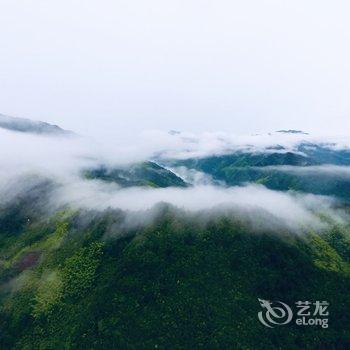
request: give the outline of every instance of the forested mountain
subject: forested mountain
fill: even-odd
[[[336,144],[301,142],[291,147],[276,143],[255,149],[241,147],[216,154],[207,150],[200,156],[186,156],[190,152],[201,142],[194,139],[183,140],[180,132],[172,132],[170,137],[179,137],[186,145],[173,157],[164,157],[164,150],[149,154],[148,159],[121,161],[117,152],[104,156],[83,147],[82,140],[62,138],[27,137],[20,133],[11,133],[21,147],[7,146],[6,152],[0,152],[3,166],[0,174],[0,349],[252,349],[346,349],[350,347],[349,319],[350,259],[350,151]],[[262,311],[261,301],[278,301],[294,307],[299,302],[325,301],[330,305],[326,328],[318,325],[299,326],[294,319],[287,324],[263,325],[258,316]],[[281,130],[280,135],[307,135],[294,130]]]
[[[350,151],[333,149],[326,145],[321,145],[301,143],[294,152],[288,151],[278,148],[278,150],[270,149],[266,151],[253,153],[240,151],[231,154],[181,160],[165,160],[164,164],[175,168],[181,166],[203,172],[212,176],[214,180],[219,180],[229,186],[241,185],[250,182],[262,184],[271,189],[283,191],[291,190],[323,195],[332,195],[350,201],[350,173],[346,167],[350,165]]]
[[[252,349],[281,348],[286,349],[305,348],[344,349],[350,345],[350,336],[348,331],[350,302],[348,296],[350,285],[350,227],[333,223],[323,232],[306,231],[301,237],[287,230],[256,232],[245,221],[231,213],[208,219],[209,213],[189,214],[168,206],[160,206],[153,224],[128,228],[124,225],[126,212],[111,210],[104,212],[60,212],[51,217],[30,222],[15,235],[1,235],[1,349],[87,349],[122,349],[247,348]],[[273,329],[267,328],[258,322],[256,316],[260,308],[257,297],[265,299],[283,300],[291,305],[298,300],[326,300],[331,304],[330,327],[326,330],[319,327],[309,327],[306,331],[294,324]]]
[[[138,163],[118,168],[119,167],[113,167],[101,166],[97,168],[85,170],[83,173],[86,179],[96,179],[108,182],[113,182],[125,187],[139,186],[160,187],[186,187],[187,185],[183,180],[172,172],[153,162],[148,161],[146,162]]]

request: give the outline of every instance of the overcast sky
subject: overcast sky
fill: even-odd
[[[350,126],[350,2],[335,0],[269,0],[227,0],[144,1],[122,0],[56,0],[0,0],[0,113],[52,122],[81,133],[92,134],[94,130],[111,135],[117,130],[174,129],[193,131],[226,131],[236,133],[254,133],[286,128],[302,129],[310,132],[348,133]]]

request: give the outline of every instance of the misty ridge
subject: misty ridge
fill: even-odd
[[[149,223],[161,202],[175,209],[204,214],[201,219],[221,214],[239,218],[258,230],[267,229],[279,230],[283,228],[299,232],[304,228],[312,227],[319,230],[325,227],[326,221],[321,217],[326,216],[337,222],[348,223],[348,198],[350,171],[349,145],[346,138],[315,137],[303,132],[286,130],[264,135],[236,136],[223,133],[204,133],[200,135],[175,131],[148,131],[138,135],[132,135],[120,140],[96,140],[91,137],[80,137],[63,134],[53,136],[35,130],[36,125],[41,131],[42,124],[34,123],[29,131],[20,127],[0,129],[0,159],[2,166],[0,172],[0,205],[4,216],[7,208],[24,201],[32,213],[37,216],[54,212],[67,207],[76,210],[89,210],[104,211],[113,209],[125,211],[133,220],[125,218],[126,223]],[[323,179],[327,182],[326,191],[305,187],[303,178],[310,179],[310,175]],[[295,176],[286,184],[285,174]],[[332,187],[342,187],[339,195]],[[15,118],[16,124],[24,120]],[[11,117],[7,117],[7,122],[11,121]]]
[[[9,130],[26,133],[30,133],[42,135],[61,136],[73,136],[75,135],[72,131],[65,130],[56,125],[53,125],[45,122],[37,121],[33,121],[28,119],[22,118],[12,117],[0,114],[0,127]]]

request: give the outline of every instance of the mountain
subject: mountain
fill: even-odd
[[[287,130],[281,130],[275,131],[279,133],[290,134],[294,134],[309,135],[309,134],[300,130],[296,130],[291,129]]]
[[[350,336],[348,331],[350,302],[348,295],[350,284],[350,227],[334,223],[324,232],[306,231],[300,236],[285,229],[258,233],[239,216],[229,213],[214,217],[208,212],[193,214],[164,205],[159,207],[153,223],[132,228],[125,224],[128,214],[119,210],[109,210],[104,212],[86,211],[65,211],[30,221],[15,235],[5,235],[1,230],[0,299],[0,318],[2,327],[0,345],[2,349],[231,349],[346,349],[350,343]],[[316,326],[301,327],[293,323],[271,329],[260,324],[257,316],[261,309],[258,298],[280,300],[292,306],[299,300],[325,300],[330,304],[329,329]]]
[[[231,151],[227,154],[186,159],[165,159],[120,166],[96,165],[80,170],[80,179],[51,172],[26,172],[20,177],[7,175],[1,185],[0,212],[0,349],[287,349],[350,349],[350,300],[348,294],[350,287],[350,171],[350,153],[347,149],[339,150],[333,145],[302,142],[292,150],[282,145],[274,145],[259,152]],[[94,180],[117,184],[122,188],[133,186],[148,187],[148,191],[133,189],[134,196],[126,199],[131,203],[145,200],[139,196],[166,194],[166,200],[171,202],[173,194],[179,207],[161,202],[148,209],[119,209],[108,199],[119,197],[118,185],[108,194],[110,186],[84,186]],[[259,299],[281,301],[293,309],[294,317],[290,323],[267,327],[259,322],[259,315],[264,311]],[[315,303],[319,301],[329,303],[325,327],[318,325],[300,326],[295,321],[298,302]],[[335,196],[337,201],[291,193],[283,194],[270,191],[261,199],[263,186],[250,186],[242,190],[252,191],[248,200],[239,192],[230,192],[229,186],[247,183],[257,183],[278,191],[294,191]],[[213,196],[231,193],[222,204],[212,209],[196,210],[194,205],[199,192],[199,199],[211,208]],[[188,201],[191,209],[183,209],[180,200],[187,191],[194,194]],[[298,225],[289,225],[295,216],[300,221]],[[196,187],[202,177],[208,182]],[[168,191],[158,190],[166,187],[179,187]],[[91,158],[95,165],[98,159]]]
[[[344,200],[350,201],[350,173],[344,177],[344,167],[350,166],[350,150],[338,150],[328,145],[320,145],[309,143],[300,143],[294,152],[288,152],[280,149],[271,148],[265,151],[252,153],[240,151],[225,155],[179,160],[163,160],[164,164],[175,168],[181,166],[208,174],[216,181],[220,181],[229,186],[241,185],[248,182],[263,184],[268,188],[275,190],[284,191],[292,190],[297,191],[322,195],[328,195],[338,197]]]
[[[162,188],[171,186],[178,187],[187,187],[187,185],[179,176],[159,165],[150,161],[148,161],[118,168],[110,168],[103,166],[93,169],[86,170],[82,173],[86,179],[97,179],[109,182],[114,182],[123,187],[140,186],[153,187],[157,188],[158,187]]]
[[[0,114],[0,128],[1,128],[17,132],[30,133],[43,135],[56,136],[74,136],[75,134],[74,132],[62,129],[59,126],[40,121],[33,121],[29,119],[13,117],[8,116]]]
[[[319,144],[302,142],[298,146],[296,151],[305,154],[308,158],[313,160],[316,164],[324,164],[339,165],[350,166],[350,149],[337,149],[335,143],[327,144]]]

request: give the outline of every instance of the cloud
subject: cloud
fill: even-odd
[[[325,165],[313,166],[292,166],[283,165],[279,166],[270,166],[260,167],[257,169],[264,171],[264,170],[268,171],[272,170],[277,171],[298,175],[307,176],[309,175],[326,176],[332,177],[345,180],[350,180],[350,166]]]
[[[316,136],[300,134],[285,134],[276,132],[267,134],[255,135],[237,135],[229,133],[206,132],[202,133],[179,132],[171,133],[158,130],[148,130],[138,133],[126,133],[116,132],[113,138],[107,137],[93,138],[89,137],[69,138],[56,138],[11,132],[0,128],[0,158],[3,174],[13,171],[16,175],[22,171],[37,171],[50,172],[64,176],[69,172],[76,172],[85,165],[98,164],[102,163],[112,166],[137,162],[149,159],[165,159],[169,158],[182,159],[227,154],[238,151],[247,152],[285,152],[292,151],[297,152],[298,145],[303,142],[311,144],[321,144],[325,147],[336,149],[350,149],[349,138]]]
[[[206,132],[202,133],[180,132],[173,132],[169,133],[155,130],[142,133],[142,139],[152,143],[156,142],[151,140],[158,140],[157,148],[159,157],[164,158],[186,159],[190,158],[203,157],[214,155],[221,155],[239,151],[246,152],[278,152],[282,153],[289,152],[304,154],[298,150],[298,146],[302,143],[311,145],[322,145],[323,147],[335,150],[349,150],[350,146],[350,142],[348,137],[323,135],[314,135],[298,133],[287,133],[273,132],[265,134],[243,135],[238,135],[233,133],[219,132]]]
[[[193,212],[207,210],[215,212],[224,212],[228,210],[234,214],[253,221],[254,214],[259,213],[260,218],[265,217],[261,224],[265,227],[274,227],[274,220],[278,220],[286,228],[295,230],[310,226],[321,228],[322,224],[316,212],[326,211],[330,214],[332,210],[333,200],[327,197],[286,193],[270,190],[260,185],[237,186],[228,188],[210,185],[200,185],[186,189],[172,188],[153,189],[149,188],[121,188],[114,184],[109,184],[98,181],[82,181],[78,180],[63,185],[56,190],[53,197],[56,205],[68,204],[74,208],[105,210],[109,208],[116,208],[128,211],[147,211],[153,208],[157,203],[168,203],[178,208]]]
[[[122,141],[109,144],[85,138],[69,139],[61,139],[21,134],[0,130],[0,159],[2,166],[0,172],[0,193],[3,197],[2,204],[27,191],[33,191],[42,179],[48,179],[54,184],[50,189],[50,203],[47,203],[47,210],[55,210],[66,205],[78,209],[91,209],[102,211],[111,208],[132,212],[149,212],[158,203],[168,203],[178,208],[191,212],[206,211],[223,213],[228,210],[233,214],[261,227],[276,226],[276,220],[281,227],[297,230],[307,226],[319,227],[323,226],[317,214],[322,211],[337,218],[342,218],[333,208],[333,200],[326,197],[277,192],[258,185],[250,185],[239,187],[225,187],[213,182],[211,178],[205,174],[184,168],[176,168],[175,172],[191,182],[193,186],[185,189],[173,188],[156,189],[148,188],[122,188],[115,184],[94,180],[85,180],[81,178],[81,170],[86,167],[95,166],[102,163],[111,165],[127,163],[143,160],[157,155],[160,149],[163,154],[182,156],[212,154],[218,151],[222,152],[231,148],[242,149],[251,141],[255,139],[257,148],[265,147],[269,142],[278,143],[287,136],[274,135],[252,136],[248,138],[235,138],[226,134],[214,134],[208,133],[199,136],[183,133],[173,135],[157,132],[143,133],[139,138],[135,135],[126,143]],[[349,176],[348,167],[325,167],[293,168],[280,168],[284,171],[312,171],[341,172],[342,176]],[[300,135],[292,135],[286,139],[292,145]]]
[[[198,185],[204,185],[219,184],[220,182],[213,179],[211,175],[205,173],[194,169],[190,169],[184,166],[179,166],[175,167],[165,167],[184,180],[186,183],[197,186]],[[224,185],[224,182],[220,184]]]

